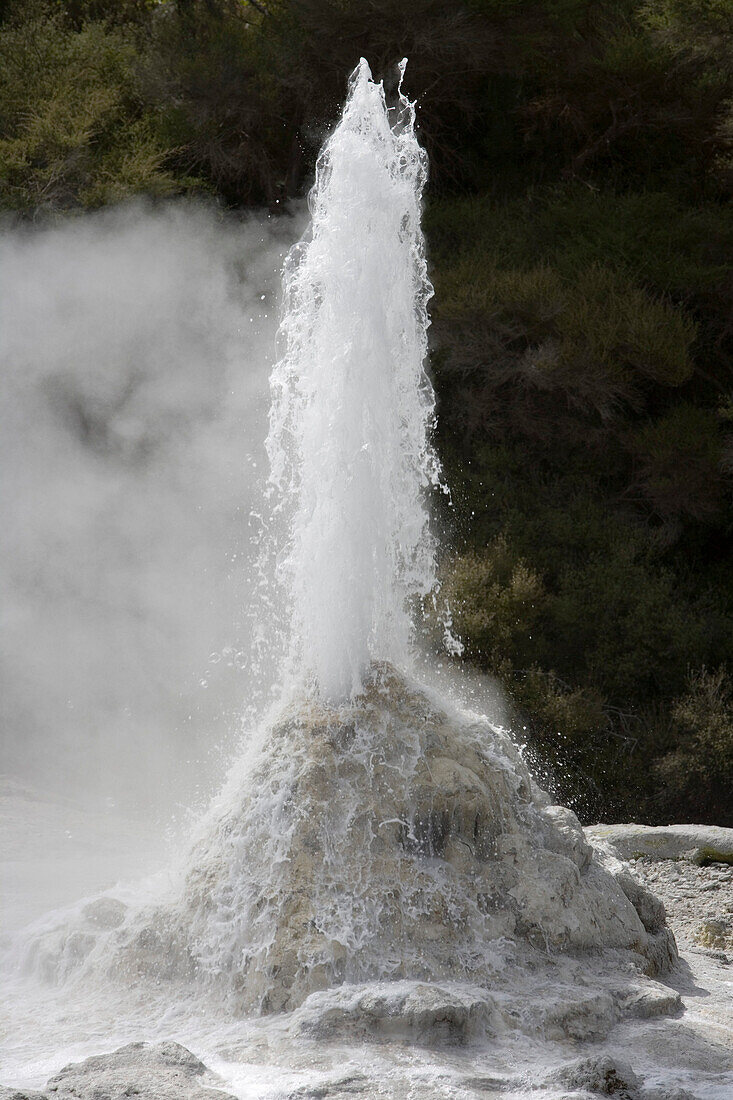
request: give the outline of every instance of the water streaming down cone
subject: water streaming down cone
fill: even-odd
[[[425,495],[439,483],[439,467],[429,439],[434,422],[434,394],[424,368],[428,326],[427,303],[431,295],[419,216],[428,163],[415,135],[415,108],[400,91],[398,107],[388,109],[382,84],[373,82],[368,64],[362,59],[351,77],[342,119],[320,154],[310,202],[312,226],[307,237],[290,252],[284,272],[284,309],[280,332],[284,352],[272,375],[272,404],[268,445],[272,484],[287,531],[278,560],[278,576],[289,606],[290,659],[296,673],[315,681],[322,697],[339,701],[358,690],[369,661],[382,658],[404,666],[410,640],[409,599],[429,592],[435,584],[434,548],[429,529]]]

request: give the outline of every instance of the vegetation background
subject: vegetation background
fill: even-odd
[[[702,821],[733,826],[733,218],[733,0],[0,0],[0,205],[11,220],[58,218],[137,196],[209,195],[226,210],[265,205],[279,211],[308,188],[318,147],[341,109],[347,74],[362,54],[389,83],[400,57],[410,56],[406,91],[418,100],[421,135],[432,161],[426,222],[434,281],[433,371],[439,400],[439,446],[455,496],[442,583],[471,664],[500,678],[509,691],[530,755],[554,793],[587,820]]]

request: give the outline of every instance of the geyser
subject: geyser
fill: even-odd
[[[415,136],[415,107],[399,91],[398,105],[388,110],[382,85],[374,82],[363,58],[352,76],[342,119],[322,150],[310,199],[312,225],[308,236],[289,254],[284,275],[284,308],[280,334],[283,354],[272,375],[272,405],[268,443],[272,485],[285,530],[278,556],[278,576],[289,610],[290,674],[314,682],[321,696],[336,702],[357,691],[371,659],[404,663],[410,634],[409,598],[425,596],[435,585],[434,553],[424,496],[439,484],[439,466],[429,439],[434,420],[434,394],[424,368],[427,343],[429,283],[420,221],[422,192],[427,173],[426,157]]]
[[[575,816],[537,789],[511,737],[482,717],[464,712],[412,681],[408,671],[410,599],[428,593],[435,579],[425,495],[440,482],[429,440],[434,399],[424,371],[429,287],[419,220],[426,161],[415,139],[413,107],[402,97],[392,114],[363,60],[353,75],[343,118],[324,149],[312,198],[313,229],[286,264],[282,356],[274,371],[269,451],[283,534],[279,549],[279,582],[289,595],[292,687],[278,717],[265,725],[199,832],[177,898],[148,909],[126,910],[85,908],[33,945],[32,965],[60,977],[97,966],[108,974],[204,982],[237,1012],[297,1011],[291,1024],[309,1034],[333,1035],[342,1027],[393,1035],[423,1034],[431,1018],[466,1038],[474,1028],[519,1029],[575,1038],[608,1030],[622,1016],[667,1011],[669,992],[640,987],[639,971],[662,972],[677,956],[662,906],[619,864],[590,847]],[[585,970],[577,956],[604,953],[616,963],[598,961]]]

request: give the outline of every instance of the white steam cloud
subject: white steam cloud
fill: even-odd
[[[103,806],[104,802],[167,812],[175,801],[194,802],[196,787],[219,778],[250,690],[249,674],[232,656],[243,644],[240,609],[246,596],[249,516],[260,478],[282,259],[298,230],[292,219],[236,221],[186,204],[156,211],[137,208],[114,211],[39,230],[6,230],[0,237],[0,363],[4,392],[0,422],[3,601],[0,611],[0,707],[3,771]]]

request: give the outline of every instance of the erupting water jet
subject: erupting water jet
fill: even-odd
[[[435,550],[429,527],[426,496],[440,485],[440,468],[429,438],[434,424],[434,393],[424,368],[427,345],[429,284],[420,216],[428,163],[415,135],[415,109],[399,89],[398,106],[387,108],[383,86],[374,82],[363,58],[352,75],[343,117],[320,154],[310,201],[313,222],[308,236],[290,252],[284,272],[284,307],[280,335],[284,352],[272,375],[272,406],[267,447],[271,465],[271,485],[286,532],[278,556],[278,578],[289,609],[290,673],[314,682],[322,698],[338,702],[358,691],[370,661],[376,659],[405,664],[410,638],[409,600],[427,595],[435,586]]]

